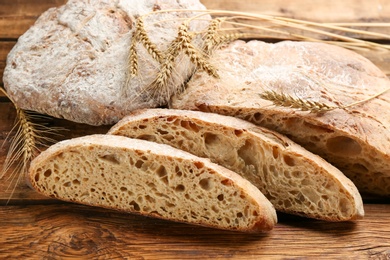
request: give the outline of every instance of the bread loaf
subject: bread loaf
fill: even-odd
[[[154,107],[162,105],[159,100],[149,98],[151,94],[143,89],[154,81],[160,66],[152,57],[141,43],[137,44],[138,68],[140,77],[135,77],[128,85],[127,78],[130,46],[138,17],[157,10],[177,10],[181,9],[196,10],[206,9],[198,0],[188,0],[184,1],[168,0],[161,1],[151,0],[134,1],[128,0],[69,0],[66,5],[56,8],[52,8],[42,14],[33,26],[20,37],[8,56],[3,78],[4,86],[10,96],[20,108],[31,110],[72,121],[94,125],[113,124],[128,113],[137,108]],[[166,50],[171,42],[177,35],[178,26],[185,20],[199,13],[189,11],[187,12],[162,12],[144,17],[144,28],[151,41],[162,52]],[[173,64],[177,76],[171,79],[172,90],[180,87],[193,71],[194,67],[187,56],[179,54],[180,65]],[[194,19],[189,25],[191,31],[201,31],[208,25],[207,20],[210,16],[204,15],[201,20]],[[198,39],[194,38],[192,42],[196,43]]]
[[[343,221],[360,218],[364,215],[362,200],[354,184],[337,169],[318,156],[309,152],[282,135],[237,118],[202,112],[167,109],[148,109],[134,112],[119,122],[110,130],[108,134],[121,135],[133,138],[137,138],[170,145],[198,156],[210,158],[214,162],[238,173],[256,186],[271,202],[277,210],[298,215],[330,221]]]
[[[312,113],[291,108],[276,106],[270,101],[261,98],[261,94],[268,90],[303,100],[323,103],[329,106],[343,106],[364,100],[389,88],[389,79],[376,67],[366,59],[355,53],[336,46],[319,43],[295,42],[283,42],[275,44],[269,44],[258,41],[245,42],[237,41],[224,48],[216,51],[210,60],[219,70],[220,80],[199,72],[195,74],[184,92],[174,97],[170,108],[198,110],[239,117],[284,134],[310,151],[319,155],[337,167],[354,182],[360,191],[389,196],[390,192],[390,97],[389,91],[379,97],[364,103],[344,109],[337,109],[323,113]]]
[[[94,206],[98,206],[165,219],[236,231],[254,232],[271,230],[277,221],[275,210],[272,205],[257,188],[234,172],[213,163],[206,159],[200,158],[169,146],[146,141],[117,136],[103,135],[94,135],[69,140],[55,144],[35,158],[30,166],[29,177],[31,184],[36,190],[44,195],[63,200]]]

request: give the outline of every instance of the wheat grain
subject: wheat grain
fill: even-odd
[[[211,54],[213,50],[217,49],[222,45],[233,41],[239,39],[243,39],[247,38],[254,37],[254,33],[242,33],[238,32],[228,33],[222,34],[220,28],[223,23],[229,18],[225,17],[219,17],[221,18],[216,18],[212,20],[209,24],[205,37],[203,49],[205,53],[209,55]],[[229,29],[228,28],[225,30],[232,30],[231,28]],[[234,30],[238,30],[238,28],[234,28]]]
[[[23,133],[24,144],[23,147],[23,160],[25,164],[29,161],[34,157],[34,151],[36,151],[35,131],[33,126],[28,119],[24,110],[17,108],[17,113]]]

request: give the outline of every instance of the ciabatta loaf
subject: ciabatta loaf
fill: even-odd
[[[318,156],[313,154],[281,135],[269,130],[264,129],[246,121],[232,117],[209,113],[168,109],[148,109],[134,112],[119,122],[110,130],[109,134],[121,135],[133,138],[137,138],[167,144],[194,154],[198,156],[210,158],[214,162],[238,173],[259,188],[275,207],[279,211],[330,221],[343,221],[359,218],[364,215],[362,200],[355,185],[337,169]]]
[[[33,160],[29,173],[29,178],[33,187],[42,194],[62,200],[103,207],[171,220],[230,230],[253,232],[271,230],[277,221],[275,209],[259,190],[249,182],[233,172],[209,161],[169,146],[141,140],[132,139],[120,136],[100,135],[92,135],[61,142],[54,145]]]
[[[370,101],[344,109],[337,109],[323,113],[312,113],[291,108],[276,106],[270,101],[261,98],[261,94],[267,91],[272,91],[305,101],[319,102],[331,106],[346,106],[369,98],[390,88],[390,81],[379,69],[366,59],[356,53],[335,46],[318,43],[296,42],[283,42],[275,44],[268,44],[258,41],[245,42],[237,41],[224,48],[215,52],[210,61],[218,67],[220,79],[216,79],[200,72],[193,76],[185,91],[172,100],[171,108],[206,111],[239,117],[282,133],[309,150],[321,156],[337,167],[353,181],[360,191],[390,196],[390,91]]]

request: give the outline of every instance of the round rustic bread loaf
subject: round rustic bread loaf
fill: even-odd
[[[147,52],[141,44],[137,45],[139,77],[131,82],[129,89],[122,91],[126,82],[126,71],[128,67],[128,58],[132,33],[135,27],[136,18],[156,10],[178,9],[202,10],[206,8],[197,0],[178,1],[172,0],[159,1],[151,0],[136,1],[122,0],[101,0],[97,1],[77,0],[70,0],[66,5],[46,11],[26,33],[19,38],[18,42],[9,54],[4,74],[4,85],[11,98],[23,109],[27,109],[78,122],[95,125],[112,124],[134,109],[144,107],[155,107],[161,105],[157,100],[148,98],[148,94],[141,90],[153,81],[159,69],[159,65]],[[198,14],[190,12],[172,12],[155,14],[146,17],[144,23],[150,39],[163,51],[176,36],[179,24],[186,18]],[[194,68],[187,57],[179,56],[180,66],[175,67],[177,77],[173,78],[172,86],[180,87]],[[202,16],[203,22],[195,20],[190,23],[190,29],[199,31],[207,25]]]
[[[323,113],[312,113],[295,109],[276,106],[271,102],[260,97],[266,90],[287,95],[295,99],[324,103],[330,106],[342,106],[366,99],[389,88],[390,82],[386,75],[365,58],[351,51],[335,46],[319,43],[297,42],[284,42],[273,44],[256,41],[247,42],[237,41],[223,49],[215,51],[210,62],[219,68],[220,79],[215,79],[201,72],[195,74],[183,93],[173,98],[171,107],[178,109],[192,109],[239,117],[284,134],[310,151],[320,155],[343,171],[356,185],[360,191],[390,196],[390,91],[370,101],[345,109],[337,109]]]

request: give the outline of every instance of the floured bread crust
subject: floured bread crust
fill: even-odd
[[[149,93],[142,90],[154,80],[159,69],[159,65],[147,52],[141,44],[137,45],[139,76],[130,82],[130,86],[126,87],[126,77],[131,39],[137,17],[157,10],[178,9],[205,10],[205,7],[197,0],[180,1],[170,0],[161,1],[153,0],[135,1],[125,0],[101,0],[97,1],[71,0],[65,5],[47,10],[27,32],[22,35],[8,56],[3,79],[4,85],[9,95],[20,108],[31,110],[72,121],[94,125],[113,124],[134,109],[160,106],[159,100],[151,99]],[[151,40],[163,52],[177,34],[177,28],[184,19],[199,14],[190,12],[173,12],[152,15],[145,18],[144,24]],[[176,73],[171,82],[172,88],[181,87],[183,83],[194,70],[188,57],[181,55],[177,58],[181,64],[175,68]],[[202,21],[195,20],[190,23],[190,30],[199,31],[206,27],[208,18],[207,14]]]
[[[260,97],[261,92],[269,90],[310,101],[322,102],[330,106],[342,106],[363,100],[390,87],[389,79],[375,66],[365,58],[355,53],[336,46],[319,43],[295,42],[285,42],[270,44],[258,41],[245,42],[237,41],[223,49],[216,51],[211,60],[219,69],[220,79],[215,79],[200,72],[196,73],[188,84],[186,90],[172,99],[171,108],[198,110],[239,117],[284,134],[307,149],[321,156],[336,166],[354,182],[361,192],[390,196],[390,91],[377,98],[365,103],[345,109],[338,109],[321,114],[298,111],[294,109],[278,107]]]

